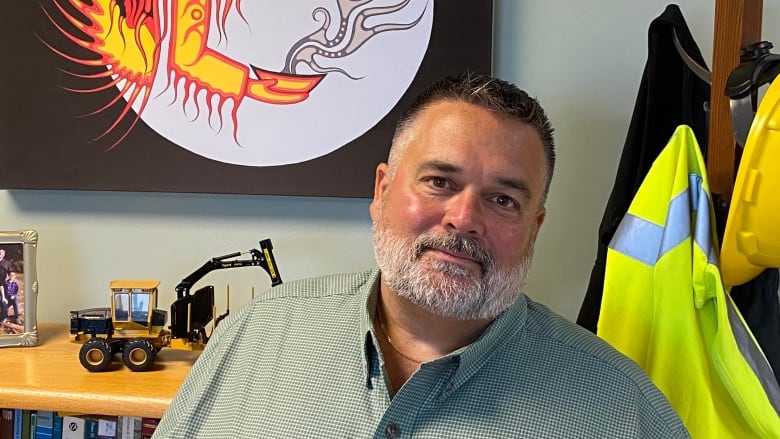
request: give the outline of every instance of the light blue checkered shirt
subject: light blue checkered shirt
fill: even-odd
[[[423,365],[391,399],[383,369],[384,362],[371,324],[379,278],[378,269],[359,273],[335,275],[287,283],[273,288],[222,322],[175,397],[155,433],[155,438],[627,438],[688,438],[688,433],[668,402],[637,365],[591,334],[522,295],[514,306],[497,318],[477,341],[449,355]]]

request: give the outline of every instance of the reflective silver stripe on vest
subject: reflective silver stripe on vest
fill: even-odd
[[[734,336],[741,353],[759,379],[764,390],[769,400],[776,412],[780,415],[780,390],[772,369],[763,353],[754,341],[748,329],[744,327],[735,305],[729,295],[726,295],[729,322]]]
[[[705,230],[709,231],[710,223],[708,197],[701,184],[701,177],[697,175],[691,175],[689,189],[675,196],[670,202],[664,227],[631,214],[626,214],[617,229],[610,243],[609,247],[620,253],[649,265],[653,267],[661,257],[691,236],[691,211],[696,212],[697,230],[703,229],[698,224],[706,225]],[[708,233],[696,233],[695,240],[701,249],[711,249],[712,245]],[[706,251],[708,258],[715,255],[714,251]],[[703,201],[704,209],[699,207]]]
[[[693,227],[694,242],[706,255],[710,264],[718,265],[716,250],[712,242],[709,194],[703,188],[701,176],[693,174],[689,176],[689,189],[677,195],[670,202],[664,227],[630,214],[624,216],[609,245],[610,249],[653,267],[661,257],[691,236],[691,227]],[[749,329],[745,327],[732,300],[726,294],[726,306],[731,331],[734,336],[741,354],[759,380],[775,411],[780,415],[780,390],[770,365],[750,334]],[[691,219],[691,215],[695,215],[695,224]]]
[[[689,183],[693,197],[691,207],[695,210],[696,220],[694,231],[694,239],[697,244],[707,255],[708,263],[719,266],[716,248],[712,243],[711,216],[711,202],[708,194],[703,187],[703,181],[701,176],[694,174],[689,176]]]

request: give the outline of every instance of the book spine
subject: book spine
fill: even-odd
[[[6,408],[0,410],[0,439],[12,439],[14,432],[14,409],[4,409]]]
[[[98,419],[89,417],[85,419],[85,426],[84,439],[98,439]]]
[[[24,409],[22,412],[23,419],[22,422],[22,432],[21,439],[30,439],[31,435],[31,429],[32,421],[31,417],[32,413],[30,410]]]
[[[122,416],[122,426],[121,437],[118,433],[116,438],[127,439],[141,439],[142,418],[137,416]]]
[[[36,439],[36,433],[37,417],[37,413],[31,410],[30,417],[29,439]]]
[[[53,421],[54,413],[51,411],[44,411],[40,410],[36,412],[35,437],[37,439],[52,439],[53,427]]]
[[[63,417],[55,413],[53,418],[53,422],[52,439],[62,439]]]
[[[15,409],[14,418],[14,436],[13,434],[14,439],[22,439],[23,425],[23,415],[24,411],[21,409]]]
[[[132,418],[133,434],[132,439],[142,439],[142,417],[134,416]]]
[[[84,439],[85,435],[85,421],[83,418],[74,416],[64,416],[62,422],[63,426],[62,431],[62,439]]]
[[[142,420],[142,433],[141,437],[144,439],[150,439],[154,433],[156,429],[160,419],[152,418],[148,418],[144,417]]]
[[[98,420],[98,439],[115,439],[117,431],[117,417],[99,417]]]

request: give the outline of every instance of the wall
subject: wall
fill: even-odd
[[[39,321],[67,322],[67,310],[108,305],[107,282],[117,278],[148,278],[161,280],[161,308],[174,300],[173,286],[211,257],[256,247],[259,239],[272,238],[281,274],[286,281],[328,272],[359,270],[373,265],[368,199],[353,199],[177,194],[47,191],[0,191],[0,230],[35,228],[41,236],[38,249]],[[527,292],[573,321],[576,317],[595,257],[596,233],[613,180],[646,57],[647,27],[667,3],[655,0],[641,2],[560,0],[556,2],[496,0],[495,74],[520,85],[541,100],[555,125],[559,159],[548,205],[548,215],[537,244],[536,259]],[[269,285],[266,274],[255,267],[214,272],[197,285],[214,284],[219,294],[218,308],[225,308],[223,293],[230,284],[230,307],[234,310],[249,299],[253,285],[258,292]],[[691,0],[678,2],[706,58],[711,60],[714,2]],[[764,39],[778,41],[780,10],[776,3],[764,2]]]

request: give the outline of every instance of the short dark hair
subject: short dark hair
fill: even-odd
[[[392,173],[400,153],[395,149],[396,144],[402,144],[406,141],[405,136],[413,125],[420,112],[437,102],[447,100],[469,103],[516,118],[529,125],[536,130],[540,137],[543,146],[546,164],[545,185],[541,200],[544,205],[550,185],[556,160],[552,127],[543,109],[538,101],[516,86],[506,81],[494,77],[468,72],[442,78],[433,84],[417,97],[402,115],[396,126],[393,143],[388,161]]]

